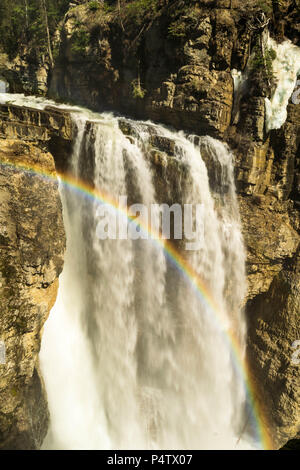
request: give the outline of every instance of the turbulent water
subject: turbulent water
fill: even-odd
[[[128,138],[120,131],[120,119],[108,114],[99,115],[80,108],[73,108],[72,116],[77,129],[70,170],[77,179],[83,179],[115,199],[122,194],[148,207],[158,201],[155,176],[151,160],[150,141],[153,136],[163,137],[175,143],[173,161],[186,171],[186,183],[179,179],[172,202],[203,205],[204,240],[200,250],[183,253],[188,263],[208,286],[221,313],[219,319],[201,295],[167,257],[162,245],[149,240],[100,240],[97,235],[99,201],[86,197],[63,183],[60,188],[67,239],[67,251],[57,301],[45,326],[40,358],[47,390],[51,420],[51,427],[43,448],[70,449],[230,449],[251,447],[244,434],[247,417],[245,387],[237,370],[227,334],[230,329],[234,331],[243,349],[246,331],[242,303],[245,292],[245,256],[240,227],[239,214],[234,182],[232,154],[224,144],[209,137],[188,136],[151,123],[129,121],[132,136]],[[9,99],[17,104],[44,107],[49,101],[10,95]],[[9,100],[2,95],[0,101]]]

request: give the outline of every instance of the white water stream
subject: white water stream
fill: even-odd
[[[276,90],[271,100],[266,97],[266,127],[267,131],[274,129],[280,129],[287,119],[287,108],[289,101],[295,90],[297,83],[297,77],[300,73],[300,48],[294,45],[291,41],[287,40],[280,44],[279,44],[269,36],[267,43],[268,47],[274,49],[276,53],[276,58],[273,62],[273,70],[277,85]],[[300,89],[300,82],[298,86]]]
[[[0,77],[0,94],[2,93],[6,93],[8,90],[8,85],[6,81]]]

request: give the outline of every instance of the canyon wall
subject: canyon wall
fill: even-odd
[[[0,106],[0,296],[1,302],[0,333],[2,360],[0,366],[0,449],[39,449],[47,432],[49,417],[46,394],[40,373],[38,357],[43,326],[56,299],[59,275],[63,267],[65,244],[65,234],[54,159],[48,149],[51,138],[55,140],[63,134],[67,143],[70,135],[70,123],[64,114],[41,112],[12,106]]]

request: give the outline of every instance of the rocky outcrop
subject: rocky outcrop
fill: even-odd
[[[55,137],[71,141],[72,139],[72,125],[70,115],[68,112],[61,111],[57,108],[53,108],[50,106],[46,107],[45,110],[39,110],[35,108],[24,107],[10,104],[2,104],[0,107],[0,134],[7,136],[12,136],[26,140],[48,141]]]
[[[172,125],[177,128],[197,129],[197,133],[208,133],[222,135],[230,123],[232,102],[233,85],[230,70],[232,47],[236,32],[233,18],[227,10],[221,9],[216,12],[212,9],[191,7],[191,11],[183,18],[182,33],[177,32],[175,22],[179,20],[174,12],[166,10],[164,15],[156,15],[156,21],[152,21],[147,25],[141,25],[142,34],[139,38],[130,35],[123,37],[118,21],[115,17],[102,11],[92,12],[83,5],[68,11],[57,39],[59,54],[50,82],[50,95],[75,100],[97,109],[116,109],[140,118],[145,117]],[[224,63],[220,68],[218,56],[224,54]],[[217,57],[215,63],[211,54],[212,50],[216,50]],[[78,67],[78,63],[84,63],[84,67]],[[226,38],[221,34],[227,30]],[[174,31],[171,29],[174,22]]]
[[[268,291],[256,296],[248,305],[248,310],[252,316],[249,322],[249,351],[250,361],[255,372],[253,378],[263,398],[269,422],[272,423],[274,443],[278,446],[289,440],[292,436],[296,437],[300,431],[300,402],[299,385],[300,377],[298,361],[293,358],[297,356],[294,346],[295,340],[299,339],[300,280],[300,259],[298,250],[292,258],[286,261],[284,267],[273,279]]]
[[[222,137],[230,124],[232,108],[233,82],[230,72],[232,68],[243,69],[248,61],[251,44],[256,39],[250,25],[257,12],[261,11],[262,2],[251,0],[250,1],[203,1],[177,2],[173,5],[142,12],[137,9],[124,9],[122,25],[117,15],[100,7],[96,12],[84,4],[69,10],[56,36],[55,45],[57,60],[50,77],[49,88],[50,95],[83,104],[95,109],[111,109],[140,118],[151,119],[199,134],[207,134]],[[281,5],[273,15],[274,33],[280,36],[275,27],[281,18],[285,18],[282,29],[291,32],[294,8],[291,1],[288,6]],[[261,100],[253,100],[254,111],[261,108]],[[263,8],[272,11],[272,2],[263,2],[268,4]],[[252,116],[252,112],[248,112],[248,117]],[[286,14],[288,9],[290,17]]]
[[[49,417],[47,401],[42,378],[40,374],[38,356],[41,343],[42,328],[56,299],[59,275],[62,271],[65,246],[65,236],[56,170],[65,168],[71,150],[73,134],[73,128],[69,112],[49,107],[47,111],[11,105],[0,105],[0,290],[1,306],[0,329],[1,353],[5,347],[6,362],[0,365],[0,449],[39,449],[47,432]],[[49,148],[57,158],[55,163]]]
[[[138,1],[127,2],[122,6],[121,17],[118,10],[100,1],[94,9],[88,0],[81,0],[71,4],[53,39],[53,52],[55,63],[52,70],[47,54],[38,54],[35,48],[25,44],[21,45],[17,56],[10,62],[4,51],[0,56],[0,73],[10,82],[11,91],[41,94],[49,92],[52,97],[79,103],[98,110],[109,109],[131,114],[136,117],[151,119],[200,134],[209,133],[222,138],[231,121],[233,81],[230,72],[232,68],[244,70],[256,37],[253,26],[257,15],[263,12],[270,18],[269,28],[279,41],[286,35],[297,44],[297,17],[300,8],[295,0],[278,1],[266,0],[201,0],[175,1],[154,0],[145,4]],[[255,112],[261,113],[261,100],[257,99],[247,102]],[[268,92],[267,84],[260,80],[256,85]],[[253,114],[248,112],[248,120]]]
[[[294,225],[294,220],[298,215],[296,211],[292,209],[290,202],[281,203],[275,198],[262,195],[248,197],[239,197],[241,215],[242,219],[244,238],[247,249],[248,285],[248,298],[251,299],[257,295],[268,290],[273,279],[283,268],[285,261],[293,257],[297,250],[299,243],[299,234]]]
[[[17,139],[17,127],[6,126],[5,133],[12,132],[12,137],[4,139],[0,137],[0,295],[1,302],[0,333],[2,360],[0,366],[0,449],[39,449],[48,429],[48,412],[47,401],[43,383],[39,370],[38,354],[40,349],[42,328],[56,299],[58,284],[58,278],[63,266],[65,239],[61,205],[53,157],[36,142]],[[32,137],[36,137],[36,127],[32,126]],[[34,172],[24,170],[27,166],[35,168]],[[1,121],[1,131],[7,121]],[[4,350],[7,359],[3,362]]]
[[[0,105],[0,137],[5,137],[17,139],[28,142],[34,142],[46,146],[55,157],[55,161],[56,167],[60,170],[64,170],[67,166],[72,147],[73,131],[74,131],[72,121],[70,115],[66,110],[62,110],[48,106],[45,110],[41,110],[34,108],[24,107],[10,104],[8,105]]]
[[[50,63],[47,57],[44,53],[41,54],[36,48],[23,45],[18,54],[13,60],[10,60],[6,53],[1,52],[1,43],[0,46],[0,76],[3,76],[8,82],[10,86],[10,92],[15,93],[22,93],[40,95],[46,95],[48,88],[48,78],[50,70]]]

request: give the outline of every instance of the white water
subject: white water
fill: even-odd
[[[287,40],[280,44],[279,44],[269,36],[267,44],[269,48],[273,48],[276,52],[277,56],[273,63],[273,71],[278,83],[276,90],[271,100],[266,99],[266,125],[267,131],[274,129],[279,129],[285,122],[287,118],[287,107],[290,99],[295,89],[297,77],[300,73],[300,48],[294,45],[291,41]]]
[[[8,90],[8,86],[7,82],[3,79],[0,78],[0,93],[6,93]]]
[[[234,124],[235,123],[237,123],[239,119],[240,106],[240,102],[243,94],[245,90],[248,77],[248,71],[247,66],[244,72],[233,69],[231,70],[231,74],[233,79],[234,85],[234,99],[233,110],[232,115]]]
[[[228,449],[253,447],[253,442],[244,440],[245,414],[245,387],[234,367],[234,358],[227,341],[226,330],[233,329],[243,345],[245,336],[245,322],[241,305],[245,292],[245,260],[234,184],[232,155],[222,143],[210,138],[185,137],[183,133],[172,132],[159,125],[130,121],[137,137],[129,141],[119,129],[117,118],[107,114],[99,115],[80,108],[72,108],[78,131],[73,153],[71,169],[78,178],[84,173],[88,156],[92,156],[94,166],[93,183],[114,198],[132,192],[145,206],[157,201],[149,161],[148,143],[151,133],[175,140],[175,158],[188,168],[188,186],[178,187],[182,203],[204,204],[205,242],[202,251],[186,253],[187,261],[207,283],[221,312],[221,322],[166,258],[162,248],[148,241],[114,240],[99,241],[96,236],[97,202],[85,199],[69,188],[60,186],[67,237],[67,252],[57,301],[45,326],[40,359],[47,389],[51,420],[51,427],[43,448],[58,449],[177,449]],[[45,100],[14,95],[5,98],[0,95],[0,100],[42,108],[51,102]],[[219,176],[215,192],[210,188],[207,170],[201,156],[201,151],[209,155]],[[88,119],[92,124],[86,127]]]

